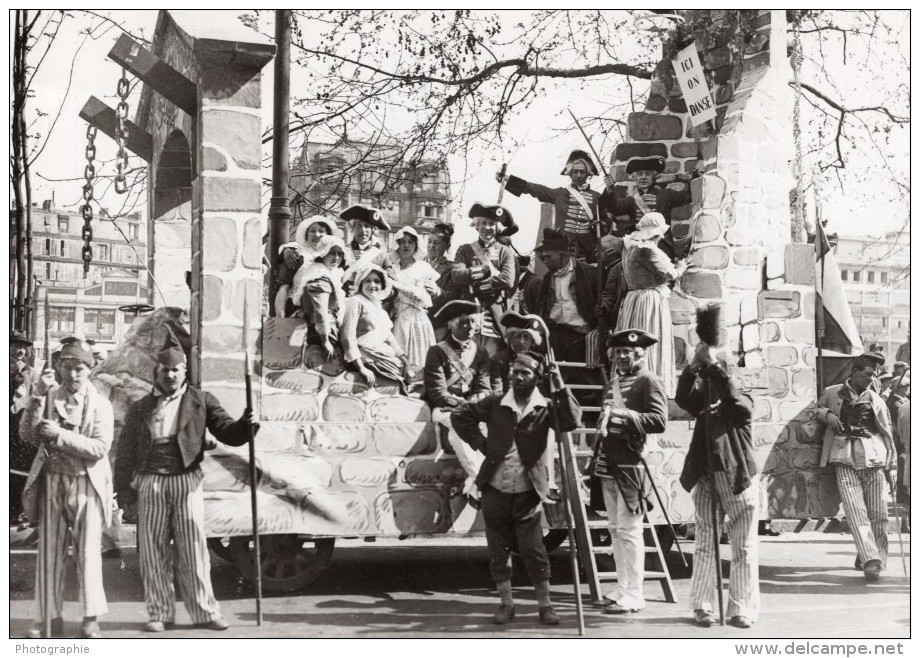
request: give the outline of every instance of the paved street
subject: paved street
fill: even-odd
[[[497,604],[488,576],[484,539],[441,539],[381,540],[373,544],[351,539],[338,542],[328,571],[303,594],[295,596],[270,595],[263,600],[264,624],[256,627],[254,594],[232,566],[215,558],[212,575],[218,597],[232,628],[221,634],[193,629],[181,604],[177,618],[178,626],[166,635],[177,637],[575,637],[577,630],[567,546],[552,553],[553,594],[564,625],[552,629],[537,623],[535,602],[520,564],[515,579],[518,618],[504,629],[489,623]],[[910,634],[909,581],[903,576],[897,539],[894,534],[887,573],[878,584],[866,585],[860,572],[853,570],[854,550],[849,535],[805,532],[761,540],[761,568],[763,608],[759,622],[749,631],[731,627],[700,629],[689,623],[689,578],[679,578],[675,583],[680,603],[664,603],[659,585],[647,584],[648,607],[642,614],[625,619],[604,615],[589,606],[585,607],[587,636],[644,638],[697,637],[905,638]],[[105,580],[111,612],[101,620],[103,632],[109,637],[150,637],[141,630],[146,620],[136,554],[132,547],[125,552],[123,571],[119,559],[105,559]],[[21,637],[30,622],[34,554],[14,549],[11,559],[11,637]],[[69,634],[78,632],[75,579],[69,574],[66,610]],[[723,545],[725,559],[730,549]]]

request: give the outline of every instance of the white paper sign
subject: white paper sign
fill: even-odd
[[[715,107],[695,45],[691,44],[679,52],[672,62],[678,82],[690,115],[691,123],[696,126],[715,118],[716,114]]]

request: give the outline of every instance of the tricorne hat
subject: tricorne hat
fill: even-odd
[[[543,341],[541,330],[542,324],[538,316],[531,314],[523,315],[513,311],[506,311],[499,319],[499,324],[505,327],[509,330],[514,329],[525,331],[530,334],[536,346],[541,346]]]
[[[436,323],[445,324],[451,320],[464,315],[471,315],[480,313],[482,310],[480,306],[474,302],[466,300],[452,300],[444,305],[434,314],[433,319]]]
[[[611,331],[607,337],[606,344],[607,348],[624,347],[635,347],[646,348],[658,342],[656,337],[640,329],[626,329],[618,331]]]
[[[569,175],[574,164],[578,162],[583,162],[587,168],[589,176],[595,175],[599,175],[598,170],[589,154],[583,150],[575,149],[569,155],[565,166],[561,174],[564,175]]]
[[[484,218],[500,223],[506,228],[514,225],[514,221],[509,211],[504,207],[497,205],[486,205],[477,202],[472,205],[469,211],[468,215],[471,219]]]
[[[360,221],[376,228],[389,231],[390,227],[379,209],[370,208],[362,205],[354,205],[341,212],[339,216],[343,221]]]
[[[658,156],[650,156],[652,157],[634,158],[627,163],[626,169],[626,173],[629,174],[644,170],[651,170],[661,174],[665,167],[665,158]]]

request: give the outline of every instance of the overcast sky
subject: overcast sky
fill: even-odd
[[[30,106],[50,114],[36,126],[44,132],[60,106],[61,113],[50,140],[33,171],[33,200],[40,203],[54,192],[57,206],[76,210],[80,199],[82,180],[49,182],[42,179],[68,179],[83,175],[86,124],[77,116],[87,97],[95,95],[113,107],[117,104],[114,94],[121,68],[105,57],[120,32],[114,27],[90,40],[78,31],[89,22],[78,12],[65,23],[48,61],[44,62],[34,82],[36,97]],[[559,173],[570,149],[586,147],[578,131],[565,129],[571,126],[566,107],[580,116],[594,114],[607,100],[605,86],[588,81],[577,94],[548,94],[546,100],[536,103],[507,127],[510,134],[527,141],[510,162],[509,171],[530,180],[556,186],[567,182]],[[890,203],[883,197],[891,195],[881,181],[874,184],[847,185],[843,194],[824,199],[825,215],[831,217],[835,229],[846,234],[875,234],[898,227],[904,216],[903,204]],[[475,200],[494,204],[498,188],[493,176],[500,163],[511,155],[515,148],[510,144],[500,152],[476,153],[451,158],[452,179],[463,182],[454,187],[452,216],[457,222],[460,240],[473,235],[466,219],[466,210]],[[523,252],[533,247],[539,216],[539,202],[529,197],[516,198],[506,194],[503,201],[523,228],[514,241]],[[151,39],[158,14],[152,10],[102,12],[132,32]],[[270,65],[263,70],[263,127],[271,123],[272,74]],[[96,143],[100,159],[111,159],[116,151],[113,141],[100,133]],[[125,199],[111,191],[103,197],[103,204],[116,212]],[[852,78],[852,71],[842,66],[830,72],[858,88],[860,82]],[[907,80],[907,71],[885,69],[877,74]],[[909,144],[906,139],[901,149],[894,149],[895,158],[909,158]],[[220,12],[222,19],[232,20],[242,11]],[[137,94],[132,95],[130,117],[135,117]],[[649,83],[639,80],[633,82],[639,93]],[[602,158],[608,160],[612,143],[602,149]],[[131,166],[142,166],[141,161],[132,155]],[[596,177],[593,187],[600,191],[603,182]],[[271,191],[265,188],[263,196],[266,206]],[[866,182],[879,174],[866,171]],[[72,59],[75,63],[73,76],[69,65]],[[910,41],[904,36],[905,50]],[[64,93],[70,80],[70,93]],[[264,154],[270,156],[270,143]]]

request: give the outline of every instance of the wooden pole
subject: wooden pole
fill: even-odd
[[[250,423],[249,430],[249,467],[254,554],[256,597],[256,607],[257,625],[261,626],[263,621],[262,608],[262,586],[261,559],[258,520],[257,487],[257,473],[254,440],[256,436]],[[243,335],[245,366],[246,410],[253,414],[252,373],[252,358],[249,346],[249,319],[248,288],[244,286]]]
[[[289,123],[290,83],[290,55],[292,10],[276,10],[275,40],[277,50],[274,65],[273,151],[272,186],[272,194],[269,212],[269,257],[273,262],[278,256],[278,251],[281,245],[289,241],[290,223],[292,215],[288,199],[289,171]]]

